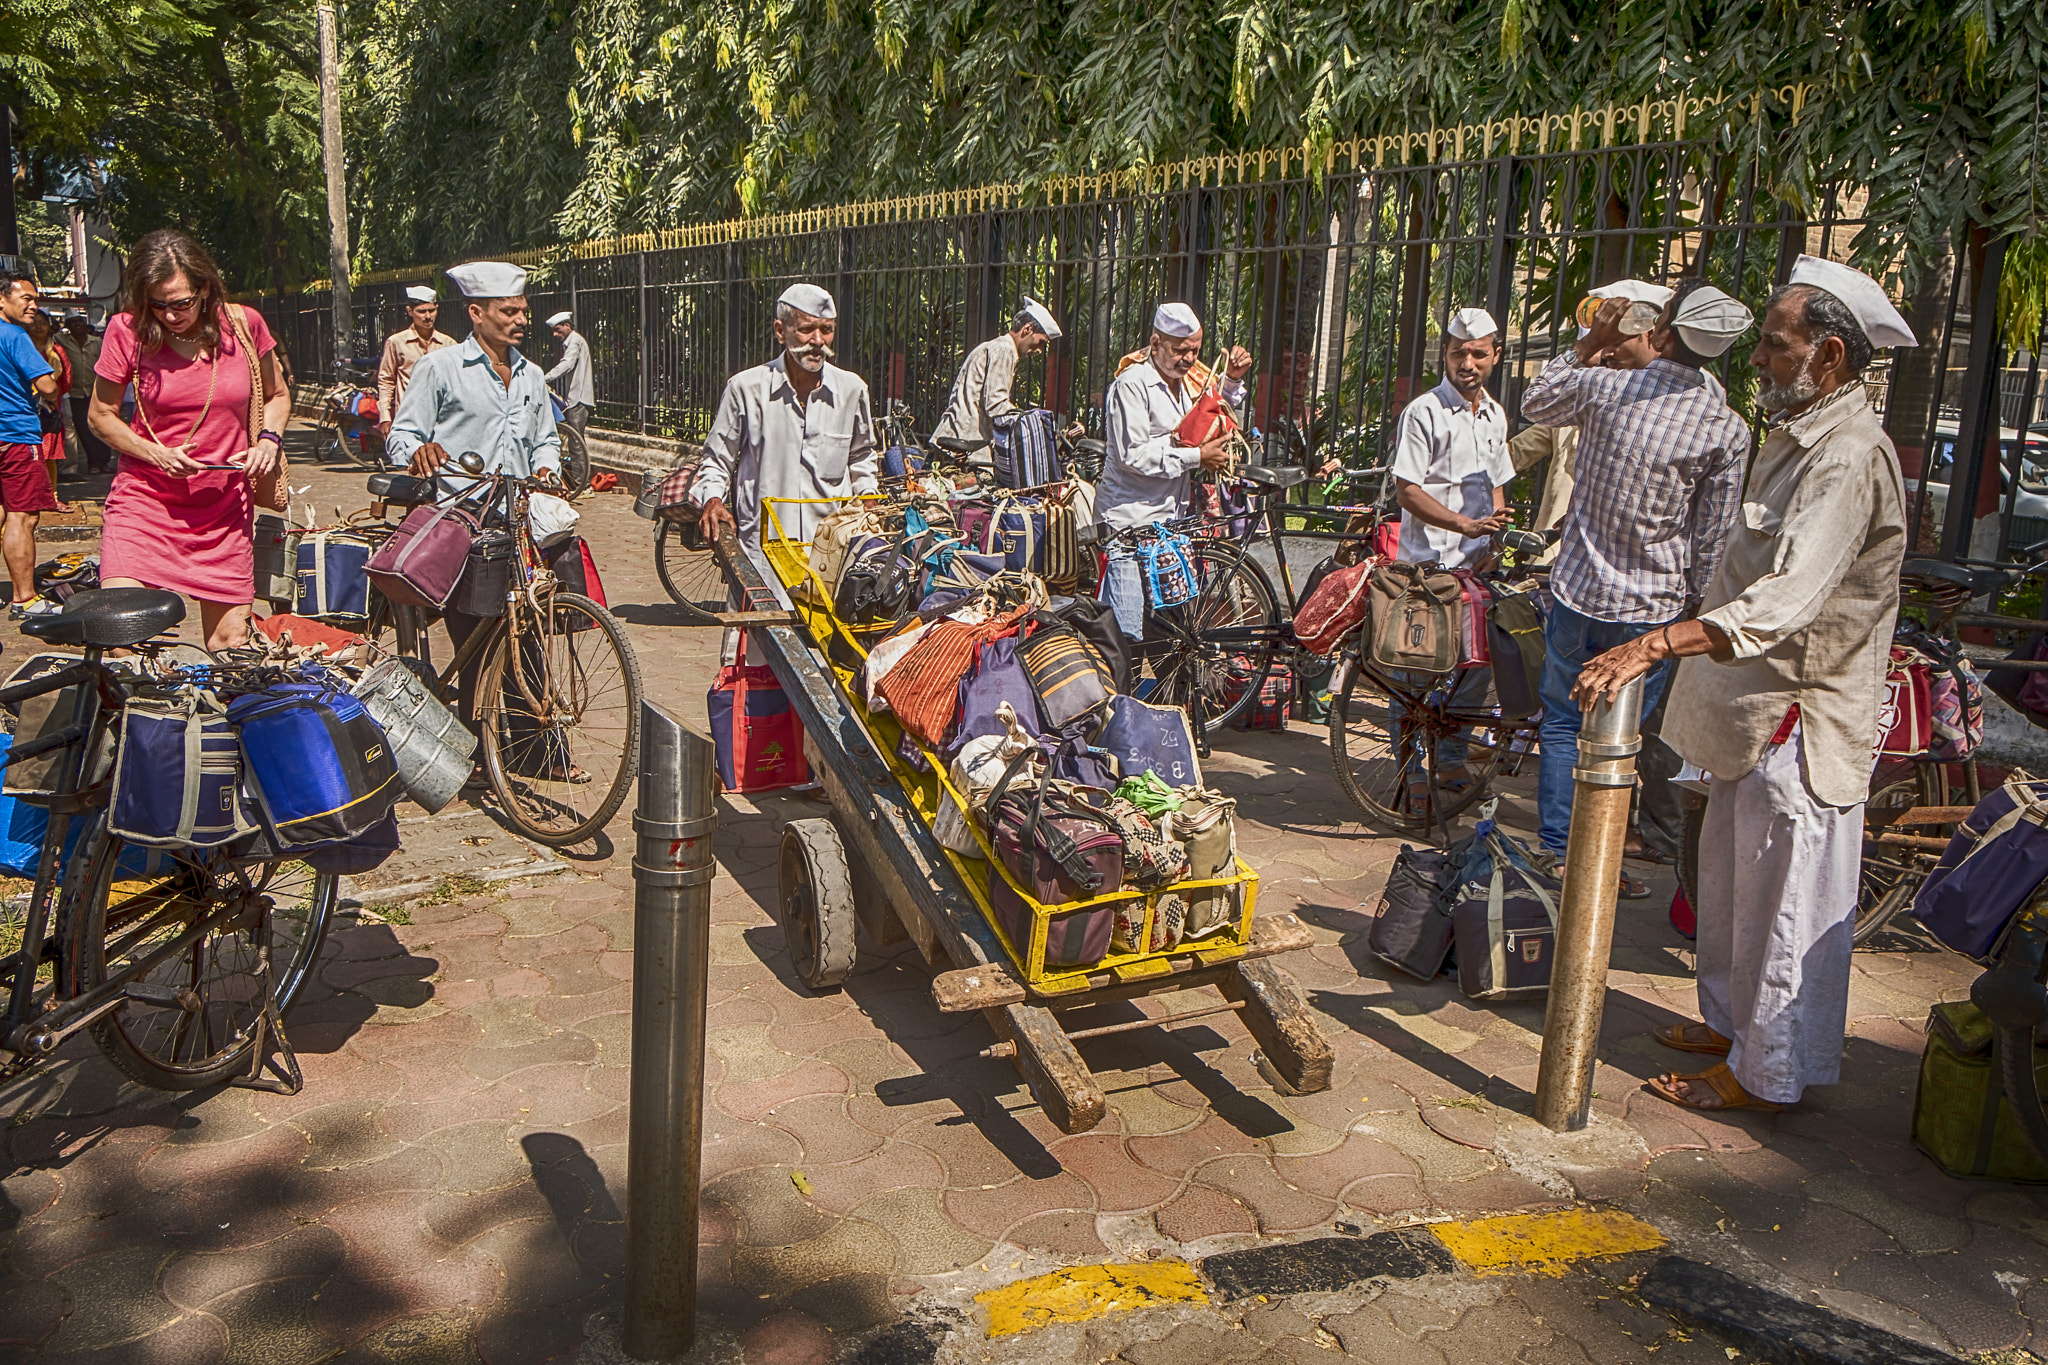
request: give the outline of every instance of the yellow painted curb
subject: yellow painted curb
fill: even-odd
[[[1571,1209],[1552,1213],[1515,1215],[1429,1225],[1429,1229],[1467,1269],[1480,1276],[1515,1271],[1562,1275],[1571,1262],[1660,1248],[1667,1240],[1653,1227],[1619,1210]]]
[[[1174,1259],[1136,1263],[1089,1265],[1065,1269],[977,1294],[976,1301],[988,1307],[990,1339],[1051,1324],[1087,1321],[1113,1311],[1180,1302],[1200,1305],[1209,1302],[1192,1264]]]

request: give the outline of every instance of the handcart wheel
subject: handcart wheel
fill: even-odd
[[[785,938],[795,971],[813,991],[838,987],[850,973],[855,959],[856,922],[852,882],[840,835],[830,819],[807,819],[792,822],[784,829],[779,874],[779,889]]]

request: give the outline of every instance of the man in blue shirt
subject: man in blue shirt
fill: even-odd
[[[446,272],[465,294],[473,334],[462,344],[433,351],[417,361],[387,439],[387,456],[393,464],[408,463],[414,476],[429,476],[451,457],[474,451],[484,459],[485,472],[527,477],[548,474],[560,477],[561,449],[543,372],[518,350],[528,327],[529,310],[524,294],[527,271],[502,262],[474,262],[453,267]]]
[[[525,269],[503,262],[471,262],[445,271],[465,295],[473,334],[461,344],[428,352],[415,364],[386,443],[387,457],[420,478],[432,475],[451,459],[472,451],[482,457],[486,473],[560,480],[561,449],[543,372],[517,350],[528,325]],[[519,741],[508,763],[527,776],[546,775],[558,780],[588,781],[569,766],[520,705],[513,705],[506,724]],[[471,660],[458,677],[460,705],[465,721],[476,725],[475,690],[482,657]],[[457,651],[486,618],[450,610],[443,617]],[[538,665],[530,638],[521,650],[530,668]],[[549,554],[549,560],[577,543],[573,537]]]
[[[37,410],[39,398],[56,399],[57,385],[51,367],[24,330],[38,307],[38,287],[35,275],[11,271],[0,274],[0,503],[6,508],[4,526],[0,528],[0,548],[12,585],[11,620],[24,618],[26,606],[36,595],[34,584],[35,538],[40,512],[56,510],[57,503],[41,458],[42,432]]]

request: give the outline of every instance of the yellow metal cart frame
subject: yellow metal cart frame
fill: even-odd
[[[1107,1103],[1074,1045],[1075,1038],[1189,1021],[1213,1013],[1236,1011],[1259,1044],[1262,1075],[1283,1092],[1306,1093],[1329,1087],[1333,1052],[1293,978],[1269,958],[1312,944],[1307,927],[1291,914],[1256,914],[1258,874],[1240,858],[1233,876],[1178,883],[1177,894],[1219,886],[1235,893],[1238,913],[1228,929],[1167,952],[1112,954],[1086,969],[1044,966],[1045,933],[1053,920],[1116,900],[1145,899],[1145,942],[1160,892],[1127,891],[1063,905],[1042,905],[1027,895],[997,858],[969,859],[942,847],[930,830],[949,783],[942,760],[926,751],[934,771],[920,774],[896,752],[903,733],[892,717],[868,712],[850,669],[829,661],[833,642],[864,658],[863,638],[836,618],[808,566],[808,543],[784,537],[778,510],[787,500],[764,504],[761,556],[795,607],[786,617],[768,613],[777,595],[729,530],[719,543],[719,556],[747,609],[760,621],[748,659],[772,666],[806,729],[805,754],[833,804],[832,818],[792,821],[784,830],[778,907],[797,972],[815,990],[836,986],[852,968],[856,923],[879,946],[910,938],[935,969],[932,996],[942,1011],[983,1011],[1000,1039],[991,1054],[1011,1057],[1042,1107],[1064,1132],[1086,1132],[1102,1119]],[[1214,1007],[1067,1033],[1054,1012],[1215,985],[1225,999]],[[989,870],[1009,880],[1033,913],[1030,941],[1014,944],[989,913]]]

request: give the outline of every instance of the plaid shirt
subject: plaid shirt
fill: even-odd
[[[1522,396],[1521,413],[1530,422],[1579,428],[1572,493],[1551,578],[1552,591],[1568,608],[1597,621],[1655,624],[1678,618],[1688,596],[1703,596],[1721,556],[1740,503],[1749,427],[1728,407],[1722,387],[1703,372],[1660,358],[1638,371],[1587,368],[1568,350],[1550,361]]]

